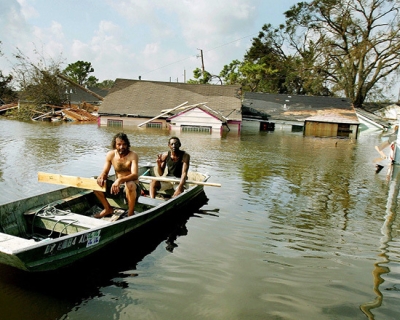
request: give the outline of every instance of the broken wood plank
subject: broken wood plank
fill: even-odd
[[[185,102],[178,106],[174,108],[167,112],[162,113],[159,115],[138,125],[138,127],[140,127],[145,124],[154,120],[160,117],[169,113],[169,112],[179,108],[188,103],[188,101]]]

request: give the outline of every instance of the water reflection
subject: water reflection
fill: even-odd
[[[20,305],[39,306],[32,312],[38,318],[46,310],[53,310],[51,315],[42,318],[54,319],[64,315],[71,318],[127,318],[131,315],[140,318],[189,319],[278,319],[325,319],[340,318],[365,319],[367,311],[378,319],[398,318],[398,287],[400,246],[396,236],[400,229],[395,212],[398,196],[392,191],[393,207],[389,210],[388,195],[392,189],[390,175],[386,179],[386,169],[376,174],[374,162],[379,136],[360,135],[359,141],[304,138],[300,133],[243,131],[240,136],[228,134],[222,137],[202,134],[176,133],[191,156],[191,169],[210,173],[210,182],[222,183],[222,188],[206,187],[209,204],[192,214],[188,221],[174,226],[154,243],[155,232],[151,229],[141,238],[132,238],[92,261],[48,279],[42,278],[44,290],[38,287],[41,281],[26,283],[22,280],[30,277],[2,267],[0,298],[2,314],[21,316]],[[62,125],[19,123],[0,119],[0,203],[53,190],[54,185],[37,183],[37,171],[86,176],[99,175],[112,137],[121,128],[99,128],[95,125]],[[156,154],[167,150],[169,131],[124,128],[140,158],[141,163],[154,162]],[[386,214],[391,233],[380,232]],[[376,286],[372,286],[371,271],[373,266]],[[73,285],[84,289],[78,294]],[[51,149],[53,138],[55,142],[53,154]],[[33,143],[32,150],[23,150]],[[134,251],[143,250],[137,256]]]
[[[389,191],[388,191],[386,211],[384,223],[381,229],[382,236],[380,240],[380,246],[379,248],[381,252],[379,255],[381,261],[374,263],[373,276],[373,290],[377,297],[372,301],[364,304],[360,306],[361,310],[365,313],[369,320],[376,319],[372,311],[372,310],[381,306],[383,301],[383,295],[379,286],[385,282],[383,276],[390,273],[390,268],[388,267],[391,261],[390,258],[390,243],[393,239],[392,233],[393,231],[393,224],[397,216],[396,210],[398,205],[397,201],[399,193],[400,183],[400,165],[390,165],[387,176],[389,179]]]

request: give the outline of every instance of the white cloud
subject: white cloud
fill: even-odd
[[[149,43],[147,44],[146,45],[144,51],[143,49],[143,54],[146,56],[150,57],[151,56],[158,53],[159,51],[159,43]]]
[[[38,17],[39,15],[39,14],[35,8],[29,4],[26,0],[17,0],[17,1],[21,7],[21,13],[24,17],[27,20],[34,17]]]
[[[260,19],[261,8],[266,8],[266,1],[260,0],[121,0],[97,0],[95,7],[86,1],[79,2],[43,0],[9,0],[0,2],[0,39],[3,43],[1,49],[8,57],[13,46],[18,47],[29,56],[38,48],[47,55],[64,55],[67,64],[81,60],[91,62],[95,70],[94,76],[102,80],[121,77],[136,78],[141,75],[142,79],[168,81],[170,77],[182,81],[186,69],[186,79],[191,78],[193,69],[201,66],[201,60],[197,57],[200,53],[199,49],[203,49],[205,68],[214,74],[220,72],[224,64],[228,64],[234,59],[241,59],[250,45],[251,35],[257,34],[261,27],[255,21]],[[272,23],[278,14],[284,16],[281,1],[278,6],[268,5],[269,15],[265,17]],[[0,58],[0,70],[5,70],[4,59]],[[298,2],[295,0],[280,0],[289,8],[288,2]],[[72,8],[75,13],[73,20],[69,13]]]

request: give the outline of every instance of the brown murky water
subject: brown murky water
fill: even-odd
[[[0,306],[2,319],[289,319],[399,319],[400,277],[400,252],[398,211],[399,169],[389,172],[387,163],[380,173],[376,174],[372,160],[378,156],[373,147],[382,140],[380,134],[361,134],[358,141],[306,138],[299,133],[280,131],[265,133],[244,130],[240,136],[229,134],[223,137],[189,133],[179,133],[184,148],[192,156],[191,169],[211,173],[210,182],[222,183],[222,188],[205,187],[208,202],[201,210],[127,238],[83,263],[52,274],[31,275],[0,265]],[[0,118],[0,204],[52,190],[58,186],[37,183],[37,172],[42,171],[90,177],[100,172],[112,137],[119,129],[99,128],[94,124],[23,123]],[[154,162],[156,154],[167,149],[167,141],[170,133],[165,131],[132,128],[125,130],[140,158],[140,163]]]

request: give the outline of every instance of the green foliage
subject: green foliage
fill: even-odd
[[[286,22],[274,29],[270,24],[265,24],[257,37],[253,38],[252,45],[245,54],[243,61],[235,60],[223,68],[220,74],[225,84],[241,84],[244,91],[252,91],[312,95],[335,95],[350,98],[355,106],[359,107],[369,97],[384,97],[385,88],[389,88],[390,78],[398,75],[400,63],[400,0],[315,0],[311,2],[300,2],[290,8],[285,14]]]
[[[15,65],[13,69],[14,78],[20,89],[20,99],[24,101],[28,101],[34,106],[38,107],[44,104],[58,105],[61,106],[66,100],[66,87],[63,81],[58,76],[61,62],[53,60],[46,61],[42,58],[34,65],[22,52],[18,50],[17,54],[15,54],[15,58],[18,60],[18,64]]]
[[[65,75],[72,80],[80,85],[82,85],[95,86],[98,81],[98,79],[93,76],[89,76],[90,73],[94,72],[94,68],[92,66],[90,62],[78,61],[77,62],[70,64],[64,69],[63,74]]]
[[[3,75],[3,73],[1,69],[0,72],[0,98],[6,103],[10,103],[16,101],[17,97],[17,95],[11,85],[13,79],[12,75]],[[4,55],[3,54],[0,49],[0,56]],[[1,40],[0,42],[0,46],[2,44]]]
[[[105,80],[103,81],[95,84],[96,87],[104,89],[109,89],[114,85],[115,81],[113,80]]]
[[[224,80],[225,83],[233,84],[237,83],[241,84],[244,91],[270,92],[277,93],[325,95],[330,93],[323,85],[322,77],[317,74],[311,72],[310,66],[313,62],[313,53],[311,50],[288,54],[283,49],[285,46],[286,36],[284,26],[282,25],[275,29],[269,24],[265,24],[257,37],[253,39],[252,45],[245,55],[243,62],[236,60],[225,66],[220,75]]]
[[[286,31],[290,45],[299,53],[301,48],[295,44],[300,38],[304,39],[303,44],[303,52],[310,52],[312,56],[312,63],[307,67],[313,76],[320,75],[332,92],[350,98],[356,107],[361,106],[368,96],[379,94],[385,81],[399,69],[400,63],[400,18],[399,14],[400,6],[399,1],[385,0],[316,0],[310,3],[300,2],[285,13],[286,19]]]
[[[11,83],[13,79],[12,75],[8,75],[8,76],[3,75],[2,71],[0,69],[0,97],[5,103],[9,103],[14,102],[17,100],[17,94],[13,89],[11,85]]]
[[[191,79],[187,81],[187,83],[192,84],[213,84],[213,81],[218,81],[218,83],[222,85],[222,81],[220,77],[221,76],[213,75],[205,70],[204,73],[201,69],[197,68],[193,71],[194,77],[194,78],[198,80],[193,80]]]

